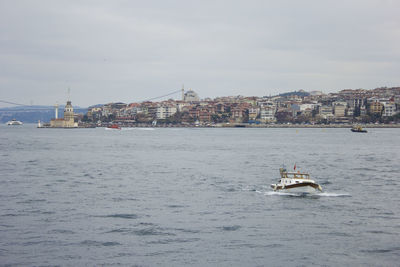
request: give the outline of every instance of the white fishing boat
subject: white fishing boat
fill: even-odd
[[[281,178],[277,184],[271,184],[271,188],[275,191],[299,193],[313,193],[317,191],[322,191],[322,187],[309,177],[311,176],[307,173],[303,173],[299,171],[288,172],[285,168],[280,168],[280,174]],[[297,168],[295,164],[294,170]]]
[[[11,119],[13,120],[7,122],[6,124],[9,125],[22,125],[23,123],[22,122],[15,119]]]

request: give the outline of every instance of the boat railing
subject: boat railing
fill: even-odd
[[[310,179],[310,175],[306,173],[294,172],[281,172],[281,178],[287,178],[304,179]]]

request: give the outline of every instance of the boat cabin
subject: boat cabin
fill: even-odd
[[[287,172],[286,169],[281,168],[280,171],[281,178],[296,179],[310,179],[310,175],[306,173],[300,173],[300,171],[296,172]]]

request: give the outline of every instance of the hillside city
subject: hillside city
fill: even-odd
[[[319,91],[307,92],[302,90],[273,96],[258,97],[254,96],[231,96],[201,99],[194,90],[182,91],[181,101],[171,99],[158,102],[149,101],[137,103],[111,103],[89,107],[87,114],[81,115],[79,119],[85,123],[116,123],[127,126],[133,126],[138,124],[169,125],[189,125],[210,126],[220,124],[247,124],[251,125],[286,124],[337,124],[360,123],[400,123],[400,87],[383,87],[370,90],[364,89],[347,89],[334,93],[325,94]]]

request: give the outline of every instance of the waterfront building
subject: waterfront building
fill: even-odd
[[[249,120],[253,120],[252,121],[256,120],[260,112],[260,108],[258,107],[250,107],[249,110]]]
[[[336,118],[343,117],[345,116],[347,104],[346,102],[334,102],[333,105],[333,111],[334,115]]]
[[[107,117],[111,115],[112,113],[112,108],[111,104],[105,104],[104,106],[103,104],[102,111],[101,109],[102,113],[101,116],[103,117]]]
[[[322,118],[327,119],[331,118],[332,116],[333,118],[332,107],[333,106],[322,105],[324,106],[320,106],[319,110],[319,114],[320,114]]]
[[[110,121],[117,119],[134,119],[141,123],[158,119],[165,119],[178,112],[182,113],[176,119],[188,123],[192,123],[197,120],[201,123],[210,121],[219,122],[243,122],[259,120],[266,122],[272,122],[276,120],[281,123],[292,122],[310,121],[313,117],[322,122],[322,118],[335,122],[343,122],[350,117],[357,117],[374,114],[385,117],[393,116],[398,112],[400,105],[400,87],[395,88],[379,88],[371,90],[358,89],[354,90],[346,89],[337,93],[323,94],[315,92],[309,95],[300,96],[289,94],[259,97],[233,96],[220,97],[213,99],[209,98],[200,100],[196,92],[190,89],[186,92],[182,91],[182,100],[168,100],[160,102],[149,102],[133,103],[128,106],[123,103],[113,103],[91,107],[88,112],[87,117],[93,121],[101,120]],[[64,119],[55,118],[52,124],[62,127]],[[369,116],[364,118],[368,120]]]
[[[165,119],[172,116],[173,115],[177,112],[177,110],[176,106],[168,105],[162,105],[157,107],[156,116],[157,119]]]
[[[365,116],[367,114],[367,110],[365,106],[361,106],[360,109],[360,116]]]
[[[370,114],[381,114],[384,108],[383,103],[381,103],[379,99],[375,98],[371,98],[370,100],[369,98],[369,108],[368,110]]]
[[[236,107],[231,108],[231,116],[232,122],[242,122],[242,120],[244,116],[245,110],[244,108],[240,106],[236,106]]]
[[[98,107],[94,106],[95,107],[89,107],[88,110],[87,117],[94,122],[97,121],[101,120],[102,112],[102,107]]]
[[[305,104],[300,104],[299,107],[301,112],[302,110],[302,112],[307,110],[308,111],[314,110],[316,106],[316,104],[312,103],[303,103]]]
[[[55,118],[50,121],[50,127],[57,128],[71,128],[78,127],[78,124],[74,122],[74,113],[71,101],[68,100],[66,105],[64,109],[64,118]],[[57,114],[56,117],[58,116]]]
[[[260,110],[260,117],[261,121],[266,123],[271,122],[275,122],[276,120],[275,115],[275,111],[276,111],[275,107],[271,106],[262,106]]]
[[[353,107],[353,108],[357,107],[361,107],[361,106],[365,105],[365,99],[360,97],[353,97],[351,98],[346,101],[349,106],[349,107]]]
[[[200,108],[200,106],[196,105],[193,105],[186,107],[189,114],[189,117],[193,119],[198,119],[198,112]]]
[[[157,114],[157,106],[155,105],[151,105],[153,106],[147,106],[147,115],[152,118],[156,118]]]
[[[220,102],[219,102],[215,104],[214,105],[215,111],[218,113],[223,113],[225,112],[227,107],[226,106],[224,103]]]
[[[197,117],[200,122],[211,122],[211,117],[213,113],[212,110],[206,107],[202,107],[198,110],[197,115]]]
[[[346,111],[346,116],[351,117],[355,116],[354,115],[354,108],[350,107],[348,107]]]
[[[382,116],[386,117],[393,116],[396,114],[396,106],[394,102],[385,102],[383,103],[384,107]]]

